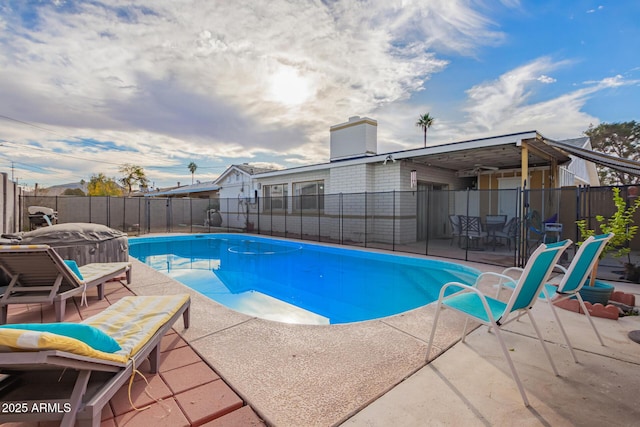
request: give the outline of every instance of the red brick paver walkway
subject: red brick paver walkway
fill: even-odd
[[[171,330],[161,341],[161,360],[158,374],[149,374],[149,362],[145,361],[139,368],[149,384],[138,374],[135,379],[131,389],[131,399],[135,407],[147,409],[137,411],[130,405],[128,394],[128,384],[122,387],[103,410],[101,426],[105,427],[124,426],[131,427],[152,425],[156,427],[201,426],[231,427],[250,426],[266,426],[263,421],[175,331]],[[87,292],[89,306],[80,307],[80,297],[67,302],[66,322],[78,322],[103,310],[123,297],[135,294],[118,281],[109,283],[105,287],[105,300],[98,301],[96,289]],[[10,305],[8,323],[55,322],[53,306],[40,304]],[[23,422],[4,424],[6,426],[56,426],[57,422]]]

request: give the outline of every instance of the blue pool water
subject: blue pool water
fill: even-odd
[[[451,280],[471,284],[480,272],[472,268],[448,262],[292,241],[233,234],[208,234],[200,235],[130,238],[129,243],[131,256],[216,301],[228,307],[252,316],[292,323],[320,324],[357,322],[393,315],[425,305],[436,300],[441,286]]]

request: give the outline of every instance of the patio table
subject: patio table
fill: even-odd
[[[485,218],[485,228],[489,239],[494,252],[497,244],[496,232],[503,230],[506,223],[507,215],[487,215]]]

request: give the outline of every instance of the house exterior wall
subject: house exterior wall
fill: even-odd
[[[374,172],[374,166],[370,164],[356,164],[358,165],[342,166],[337,165],[328,170],[329,178],[329,184],[325,189],[326,193],[336,194],[343,193],[360,193],[368,191],[372,191],[372,181]]]
[[[325,186],[324,209],[320,212],[294,212],[292,201],[287,204],[287,212],[280,214],[274,211],[269,224],[260,224],[261,229],[266,226],[271,232],[300,234],[302,230],[312,232],[320,227],[323,234],[335,239],[341,238],[355,242],[362,242],[366,235],[367,242],[393,243],[401,244],[408,243],[415,239],[416,223],[416,195],[412,191],[410,179],[412,170],[417,170],[417,181],[446,186],[451,189],[459,189],[466,188],[469,179],[458,178],[453,171],[421,164],[404,161],[390,161],[385,162],[363,163],[352,165],[342,165],[338,162],[328,164],[326,168],[304,172],[283,174],[257,179],[261,186],[280,184],[287,185],[287,196],[293,196],[293,183],[320,180],[324,180]],[[336,220],[339,216],[343,219],[342,223]]]
[[[427,156],[414,158],[407,156],[407,152],[371,157],[377,153],[377,122],[368,118],[352,117],[348,122],[330,127],[331,162],[298,169],[251,175],[241,172],[239,180],[233,176],[239,171],[229,170],[229,176],[217,183],[222,187],[219,193],[221,199],[238,200],[237,215],[247,222],[246,212],[259,209],[269,210],[270,228],[273,232],[301,234],[308,230],[312,235],[317,228],[333,237],[344,236],[357,242],[363,233],[369,241],[374,240],[383,242],[406,243],[415,238],[419,211],[421,231],[427,220],[434,226],[433,217],[443,222],[440,232],[446,232],[446,218],[428,214],[438,213],[435,206],[425,206],[424,198],[418,211],[417,188],[411,188],[411,175],[414,170],[422,189],[436,187],[456,191],[472,187],[477,178],[458,177],[456,171],[426,163]],[[269,203],[258,204],[253,196],[257,190],[258,196],[265,197],[265,185],[285,185],[288,200],[285,210],[279,211]],[[295,199],[294,184],[321,180],[324,184],[322,204],[316,208],[312,199]],[[531,168],[527,184],[528,188],[551,188],[558,184],[559,177],[553,182],[548,168]],[[465,212],[473,211],[481,215],[497,212],[499,203],[498,196],[483,197],[480,193],[473,201],[473,206],[465,207]],[[475,187],[481,190],[498,188],[498,178],[519,176],[519,170],[479,175]],[[347,219],[349,224],[339,223],[335,218]],[[451,197],[448,203],[455,205],[456,197]],[[306,189],[311,195],[314,187],[310,185]],[[365,199],[352,203],[363,194]],[[226,224],[231,227],[243,226],[239,224]]]
[[[296,183],[323,180],[325,184],[325,188],[324,190],[325,194],[331,193],[335,192],[331,188],[331,181],[329,175],[329,171],[325,169],[320,170],[310,171],[297,173],[295,172],[264,178],[256,177],[256,189],[259,183],[259,187],[267,185],[283,184],[287,185],[288,193],[289,197],[293,195],[293,184]],[[263,194],[260,190],[258,195],[262,196]]]
[[[221,187],[218,193],[220,198],[249,198],[254,196],[254,190],[258,189],[255,180],[250,175],[238,170],[237,175],[233,171],[221,180],[218,180],[218,183]]]
[[[399,189],[404,191],[408,191],[412,190],[410,186],[410,176],[411,170],[417,170],[417,182],[448,186],[448,190],[458,190],[468,188],[469,179],[458,177],[454,171],[419,163],[408,163],[403,165],[400,178]]]
[[[564,179],[561,181],[560,186],[575,186],[582,185],[599,186],[600,182],[595,164],[571,155],[571,162],[567,165],[562,167],[566,172],[562,175]]]
[[[293,199],[294,184],[322,180],[324,184],[324,194],[330,193],[331,183],[329,177],[329,170],[325,169],[318,170],[284,174],[256,179],[256,187],[260,188],[259,192],[260,197],[264,197],[264,187],[270,185],[285,185],[287,189],[287,207],[286,211],[273,210],[270,214],[270,222],[266,224],[259,224],[261,230],[266,229],[277,235],[293,234],[298,235],[302,233],[311,234],[321,228],[324,235],[330,228],[326,217],[338,216],[337,206],[325,197],[323,210],[295,211]],[[333,236],[338,236],[337,226],[329,234]],[[257,209],[264,211],[266,205],[262,203]]]
[[[237,168],[231,168],[215,182],[221,187],[218,191],[218,196],[220,199],[220,211],[222,215],[224,227],[244,229],[247,225],[249,218],[248,214],[256,204],[255,197],[255,192],[258,186],[256,180],[249,174]]]
[[[402,170],[401,161],[397,161],[395,162],[387,162],[387,164],[378,163],[373,166],[374,173],[371,191],[380,192],[384,192],[398,190],[402,190],[401,184]]]

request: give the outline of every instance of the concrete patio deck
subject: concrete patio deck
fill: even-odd
[[[463,321],[456,314],[444,311],[431,358],[441,355],[426,366],[426,349],[434,312],[433,304],[399,315],[372,321],[342,325],[319,326],[286,324],[258,319],[228,309],[134,260],[133,279],[130,289],[138,295],[160,295],[188,292],[192,298],[192,323],[188,331],[177,325],[177,332],[215,371],[245,405],[242,409],[251,412],[249,420],[275,426],[328,426],[511,425],[517,420],[518,425],[639,425],[640,409],[637,404],[640,366],[640,345],[627,338],[628,331],[640,329],[640,317],[626,317],[618,320],[594,319],[607,345],[601,347],[583,315],[560,310],[561,317],[572,338],[581,363],[574,363],[559,334],[549,308],[542,304],[534,306],[535,314],[561,375],[554,376],[528,321],[512,323],[505,338],[532,404],[529,409],[524,406],[494,337],[482,327],[471,333],[466,343],[458,342]],[[617,290],[635,293],[640,301],[640,285],[616,283]],[[211,400],[201,400],[202,392],[192,396],[194,406],[211,407]],[[141,422],[168,425],[156,418],[149,420],[138,416]],[[498,271],[498,267],[475,264],[476,269]],[[209,399],[228,394],[206,390]],[[100,309],[98,302],[90,299],[90,308]],[[248,425],[219,421],[215,425]],[[123,425],[116,416],[113,423],[103,425]]]

